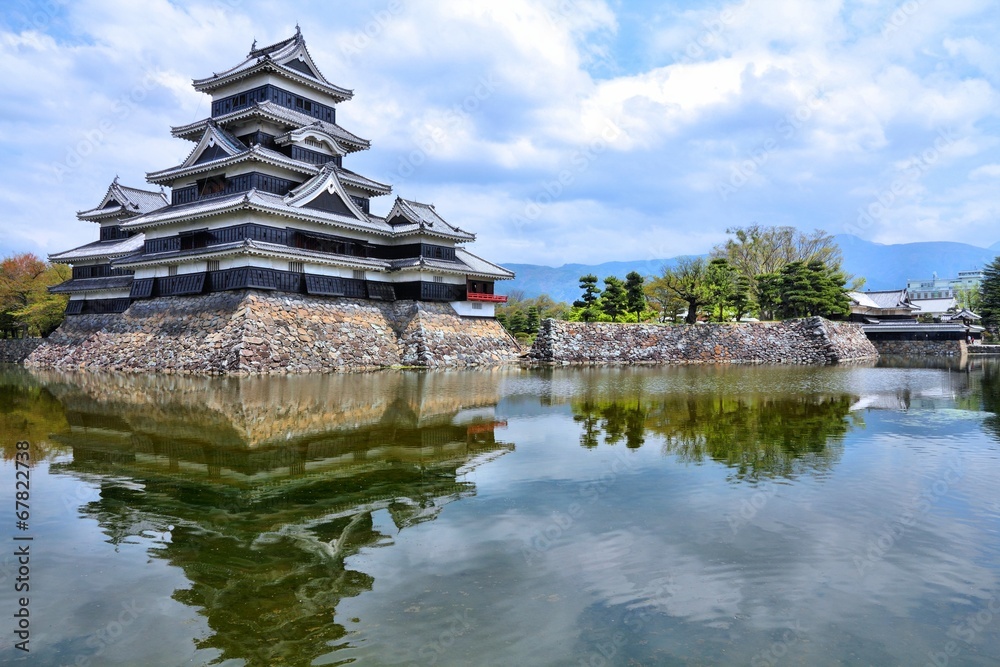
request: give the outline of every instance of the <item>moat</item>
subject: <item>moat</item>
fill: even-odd
[[[261,377],[208,377],[52,372],[0,365],[0,431],[3,435],[3,548],[0,566],[0,662],[36,665],[661,665],[994,664],[1000,649],[1000,361],[993,359],[913,363],[888,357],[875,363],[821,367],[733,366],[460,370]],[[30,654],[16,649],[17,567],[12,538],[30,536]],[[30,524],[19,530],[14,516],[17,442],[28,442],[31,461]]]

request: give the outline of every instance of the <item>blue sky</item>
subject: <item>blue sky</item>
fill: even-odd
[[[251,0],[73,0],[6,0],[0,22],[0,52],[7,79],[0,105],[0,200],[3,206],[0,252],[29,251],[44,255],[97,239],[95,226],[75,220],[75,212],[97,205],[116,174],[126,184],[145,188],[145,173],[177,165],[193,145],[170,137],[169,128],[208,116],[208,97],[192,90],[190,81],[239,63],[256,37],[260,45],[291,36],[298,21],[315,60],[330,81],[355,90],[355,99],[339,106],[339,123],[373,142],[373,150],[347,158],[344,166],[393,185],[400,196],[432,203],[447,220],[478,234],[477,251],[496,261],[550,264],[660,258],[705,252],[726,237],[726,228],[760,222],[853,234],[882,243],[955,239],[986,247],[1000,240],[1000,46],[1000,7],[992,0],[749,0],[663,3],[604,0],[396,0],[280,3]],[[388,212],[391,196],[373,202],[375,212]]]

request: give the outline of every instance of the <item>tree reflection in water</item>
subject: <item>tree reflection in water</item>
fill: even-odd
[[[980,377],[981,402],[981,409],[991,414],[983,419],[983,428],[995,438],[1000,440],[1000,360],[991,358],[980,362],[982,370]]]
[[[372,589],[373,577],[350,566],[349,559],[364,549],[391,544],[397,532],[435,517],[447,503],[476,491],[462,476],[471,466],[514,449],[495,440],[496,378],[479,373],[449,377],[399,374],[215,380],[188,378],[100,376],[44,377],[65,408],[69,426],[53,438],[72,451],[72,461],[53,463],[53,472],[80,476],[99,483],[100,499],[82,505],[81,513],[97,520],[108,541],[116,545],[162,534],[149,553],[182,569],[191,586],[174,592],[174,599],[202,610],[212,634],[195,640],[197,647],[219,652],[212,664],[241,659],[249,665],[308,664],[346,642],[348,629],[334,618],[339,601]]]
[[[640,448],[649,436],[658,436],[663,452],[695,464],[708,459],[730,466],[738,478],[789,476],[808,470],[815,472],[828,469],[840,459],[840,441],[859,417],[849,411],[856,398],[847,394],[833,395],[773,396],[677,393],[645,398],[594,400],[573,403],[574,418],[582,427],[580,439],[582,447],[593,448],[602,442],[612,445],[622,442],[629,448]]]

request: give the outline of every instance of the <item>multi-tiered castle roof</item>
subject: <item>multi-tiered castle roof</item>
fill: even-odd
[[[162,192],[126,188],[115,181],[97,208],[77,214],[80,219],[101,223],[101,241],[50,256],[50,260],[74,265],[73,279],[53,289],[71,295],[68,314],[123,312],[134,300],[242,289],[261,289],[318,295],[387,300],[449,301],[460,315],[493,316],[493,304],[506,299],[493,293],[494,281],[512,278],[514,274],[461,248],[476,236],[446,221],[433,206],[397,197],[386,217],[371,213],[371,199],[391,194],[393,187],[344,168],[344,157],[369,148],[371,143],[337,124],[337,105],[352,98],[353,92],[332,83],[320,73],[298,28],[293,37],[262,48],[253,47],[243,63],[194,82],[195,89],[212,95],[211,117],[172,129],[173,136],[195,143],[185,160],[176,166],[148,173],[146,179]]]

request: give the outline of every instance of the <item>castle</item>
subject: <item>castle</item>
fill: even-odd
[[[507,300],[494,292],[494,282],[513,278],[513,273],[466,250],[476,235],[446,221],[432,205],[397,197],[385,217],[371,213],[370,199],[391,194],[392,187],[344,168],[344,157],[369,148],[371,143],[338,125],[336,105],[351,99],[353,92],[327,81],[314,62],[298,27],[293,37],[258,49],[255,43],[243,63],[193,82],[194,89],[211,95],[211,117],[172,129],[173,136],[196,144],[182,164],[146,174],[160,192],[126,187],[115,180],[95,208],[78,213],[79,219],[100,224],[99,241],[49,256],[51,261],[72,265],[72,279],[51,289],[69,295],[66,322],[28,362],[40,366],[205,372],[315,370],[409,364],[420,366],[474,365],[506,360],[518,354],[517,345],[493,318],[495,305]],[[211,332],[200,331],[206,312],[222,318]],[[285,320],[279,313],[295,312],[295,331],[273,324]],[[164,358],[156,344],[167,347],[172,353]]]

